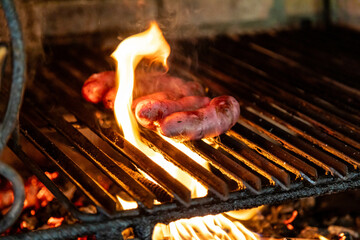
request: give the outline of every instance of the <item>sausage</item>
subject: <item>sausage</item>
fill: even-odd
[[[132,106],[133,112],[135,108],[137,104],[137,103],[145,99],[150,99],[148,98],[159,100],[167,98],[170,99],[175,100],[185,96],[203,96],[204,94],[204,90],[202,86],[198,83],[196,82],[188,82],[184,83],[183,88],[177,91],[174,90],[170,92],[170,91],[157,92],[136,98],[133,102]],[[117,92],[115,88],[111,88],[105,95],[104,93],[103,101],[104,107],[108,109],[113,109],[115,99],[116,95]],[[173,87],[169,87],[171,91],[171,89]]]
[[[158,129],[161,134],[167,137],[175,138],[180,141],[195,140],[204,138],[217,136],[229,130],[238,120],[240,113],[240,109],[239,104],[236,99],[230,96],[220,96],[212,99],[208,106],[199,109],[195,111],[176,112],[166,117],[159,121],[159,127]]]
[[[206,97],[194,96],[187,96],[176,100],[167,98],[162,96],[164,98],[154,98],[148,97],[143,100],[138,102],[135,109],[135,115],[138,122],[143,126],[150,129],[155,129],[158,121],[167,116],[173,113],[181,111],[192,111],[204,107],[209,104],[210,98]]]
[[[134,99],[157,92],[170,92],[177,93],[183,96],[205,96],[205,91],[201,84],[197,82],[191,81],[186,81],[178,77],[172,76],[168,74],[161,72],[157,72],[145,73],[141,72],[136,75],[135,85],[134,92]]]
[[[149,100],[149,99],[161,101],[162,100],[175,100],[181,98],[182,96],[178,94],[170,92],[158,92],[151,94],[137,98],[138,99],[133,100],[132,107],[132,111],[135,112],[135,109],[138,103],[145,100]]]
[[[177,99],[185,96],[204,96],[205,91],[201,84],[196,82],[186,81],[180,78],[169,75],[162,72],[155,72],[147,73],[141,72],[136,75],[134,98],[134,102],[139,102],[139,97],[141,97],[159,92],[171,92]],[[82,95],[88,102],[96,103],[103,102],[105,108],[113,109],[113,107],[117,91],[114,89],[115,85],[115,71],[107,71],[91,75],[85,82],[82,89]]]
[[[84,98],[86,100],[93,103],[98,103],[102,100],[104,96],[109,90],[115,86],[115,72],[113,71],[104,71],[106,72],[97,73],[90,76],[85,82],[82,88],[82,95]]]
[[[112,88],[106,92],[102,99],[103,104],[106,109],[113,109],[114,107],[115,98],[117,93],[117,89],[115,87],[113,88]]]

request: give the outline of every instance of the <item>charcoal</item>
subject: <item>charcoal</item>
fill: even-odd
[[[336,235],[344,234],[351,235],[353,238],[358,239],[360,236],[359,232],[356,231],[352,229],[341,226],[329,226],[328,229],[329,233]]]

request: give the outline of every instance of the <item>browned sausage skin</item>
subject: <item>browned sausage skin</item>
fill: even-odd
[[[82,88],[82,95],[84,98],[86,100],[93,103],[98,103],[102,101],[103,97],[109,90],[115,86],[115,72],[113,71],[107,71],[105,72],[97,73],[90,76],[85,82]]]
[[[136,118],[141,125],[147,128],[152,129],[156,129],[156,122],[169,115],[175,112],[197,110],[195,109],[201,108],[209,104],[210,98],[206,97],[194,96],[188,96],[175,100],[167,98],[160,99],[150,98],[146,98],[136,104],[135,114]]]
[[[112,88],[106,92],[102,99],[103,104],[106,109],[113,109],[114,107],[115,98],[117,93],[117,89],[115,87],[113,88]]]
[[[171,94],[175,100],[185,96],[203,96],[205,92],[204,88],[197,82],[186,81],[180,78],[176,77],[160,72],[153,72],[151,73],[140,73],[136,75],[134,98],[134,102],[133,106],[145,98],[153,98],[152,94],[159,95],[158,92],[166,92]],[[115,98],[117,92],[115,86],[115,71],[105,71],[107,72],[102,72],[91,75],[85,82],[82,88],[82,95],[88,102],[96,103],[103,102],[105,108],[109,109],[113,109]]]
[[[159,123],[159,130],[162,135],[169,137],[178,139],[179,141],[196,140],[204,138],[217,136],[229,130],[238,120],[240,113],[240,109],[239,104],[236,99],[230,96],[220,96],[212,99],[209,105],[194,111],[176,112],[162,119]]]

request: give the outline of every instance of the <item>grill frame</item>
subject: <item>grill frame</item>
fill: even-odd
[[[192,200],[187,203],[185,195],[176,199],[184,200],[182,204],[176,203],[168,203],[158,206],[154,206],[151,210],[141,207],[135,210],[118,212],[114,214],[109,214],[105,212],[101,212],[97,215],[93,216],[82,215],[72,208],[70,203],[67,207],[72,213],[85,223],[42,231],[38,231],[24,235],[18,236],[30,236],[35,238],[46,239],[55,238],[58,233],[60,238],[80,236],[86,234],[95,234],[100,230],[108,231],[108,227],[112,227],[116,226],[116,232],[109,232],[106,238],[120,232],[124,229],[130,226],[135,227],[135,231],[138,236],[145,239],[151,238],[152,227],[158,222],[169,222],[177,219],[210,214],[214,214],[237,209],[249,208],[265,204],[279,203],[286,200],[292,200],[304,197],[316,196],[360,187],[360,173],[355,171],[348,171],[343,169],[342,173],[333,172],[339,176],[335,177],[322,174],[319,178],[315,172],[309,177],[305,174],[299,174],[308,181],[296,181],[291,183],[287,183],[285,175],[281,181],[276,178],[276,182],[279,187],[268,186],[264,188],[260,189],[254,183],[250,184],[245,181],[244,185],[249,189],[231,193],[215,194],[223,190],[216,191],[205,198]],[[9,146],[22,160],[28,164],[30,160],[25,157],[17,147],[15,142],[11,139]],[[223,138],[231,138],[234,134],[238,134],[251,137],[251,133],[241,131],[239,124],[229,135],[225,135]],[[177,72],[190,67],[185,64],[187,57],[183,57],[180,61],[174,64],[175,68]],[[49,186],[47,185],[57,198],[61,199],[61,193],[57,188]],[[249,110],[245,108],[245,118],[242,120],[256,119]],[[39,104],[32,107],[41,114],[42,111],[47,112],[46,107]],[[99,127],[90,123],[84,116],[78,119],[84,121],[92,130]],[[196,66],[196,69],[190,69],[187,73],[191,75],[195,73],[202,74],[198,71],[202,67]],[[204,154],[205,152],[203,144],[199,144],[194,148]],[[19,127],[25,136],[28,131],[26,124]],[[49,87],[56,92],[58,97],[63,96],[61,92],[57,92],[56,82],[54,87]],[[215,87],[219,82],[209,80],[209,87]],[[266,102],[258,99],[259,107],[268,106]],[[218,71],[210,68],[206,70],[216,71],[216,76],[224,78],[224,74],[219,75]],[[255,106],[252,102],[242,101],[246,105]],[[37,176],[46,175],[41,172],[35,170]],[[311,173],[311,169],[304,166],[305,172]],[[48,72],[43,75],[44,79],[52,74]],[[267,141],[263,148],[271,147]],[[65,89],[71,90],[70,86],[61,86]],[[103,136],[108,137],[112,135],[105,132]],[[188,49],[191,49],[187,44],[183,45]],[[59,126],[60,130],[68,127]],[[277,55],[269,53],[276,59]],[[230,81],[233,77],[225,77]],[[82,102],[78,97],[75,101]],[[41,181],[48,182],[44,177]],[[55,126],[58,122],[52,122]],[[31,169],[37,169],[34,165]],[[91,226],[91,222],[97,223]],[[63,103],[68,100],[62,99]],[[247,150],[247,153],[254,152]],[[342,138],[342,140],[347,140],[347,138]],[[242,149],[240,145],[237,149]],[[144,226],[137,228],[134,226]],[[179,62],[184,64],[180,66]],[[96,107],[90,107],[96,110]],[[249,158],[251,155],[245,155]],[[100,224],[99,221],[105,221]],[[154,142],[153,138],[150,142]],[[108,218],[112,220],[105,220]]]

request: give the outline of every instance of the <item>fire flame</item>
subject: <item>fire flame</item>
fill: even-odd
[[[196,217],[189,219],[182,219],[172,222],[167,225],[159,223],[155,227],[153,235],[153,239],[216,239],[257,240],[261,237],[247,229],[239,220],[247,220],[253,217],[262,207],[241,211],[236,211],[215,215],[209,215],[202,217]],[[236,219],[231,221],[229,217]]]
[[[116,59],[117,63],[117,70],[116,75],[118,88],[114,104],[114,112],[118,123],[122,128],[125,138],[134,145],[141,145],[136,119],[132,113],[131,108],[133,98],[134,78],[134,73],[137,66],[144,57],[154,59],[152,60],[162,62],[164,66],[167,66],[167,59],[170,53],[170,47],[166,41],[160,29],[156,23],[152,22],[149,29],[141,33],[132,36],[122,41],[112,55],[112,57]]]
[[[160,62],[167,68],[167,59],[170,53],[170,48],[157,24],[153,21],[149,29],[141,33],[132,36],[122,41],[112,55],[117,62],[117,71],[116,76],[118,89],[114,105],[114,111],[116,119],[123,131],[125,139],[142,151],[155,162],[166,170],[180,181],[192,191],[192,197],[201,197],[207,195],[207,189],[190,176],[179,169],[174,165],[164,159],[161,154],[157,154],[141,141],[137,122],[132,112],[131,108],[133,97],[134,82],[135,70],[140,61],[144,58],[150,58],[151,60]],[[239,222],[232,222],[223,213],[215,216],[210,215],[186,220],[182,219],[168,225],[160,224],[155,227],[153,239],[164,239],[164,233],[168,232],[177,239],[214,239],[209,236],[216,236],[220,239],[257,239],[256,235],[249,231]],[[207,162],[184,145],[176,142],[164,137],[164,139],[186,154],[191,158],[203,166],[207,168]],[[124,209],[136,208],[137,204],[132,206],[130,202],[126,201],[117,195],[118,200],[122,205]]]

